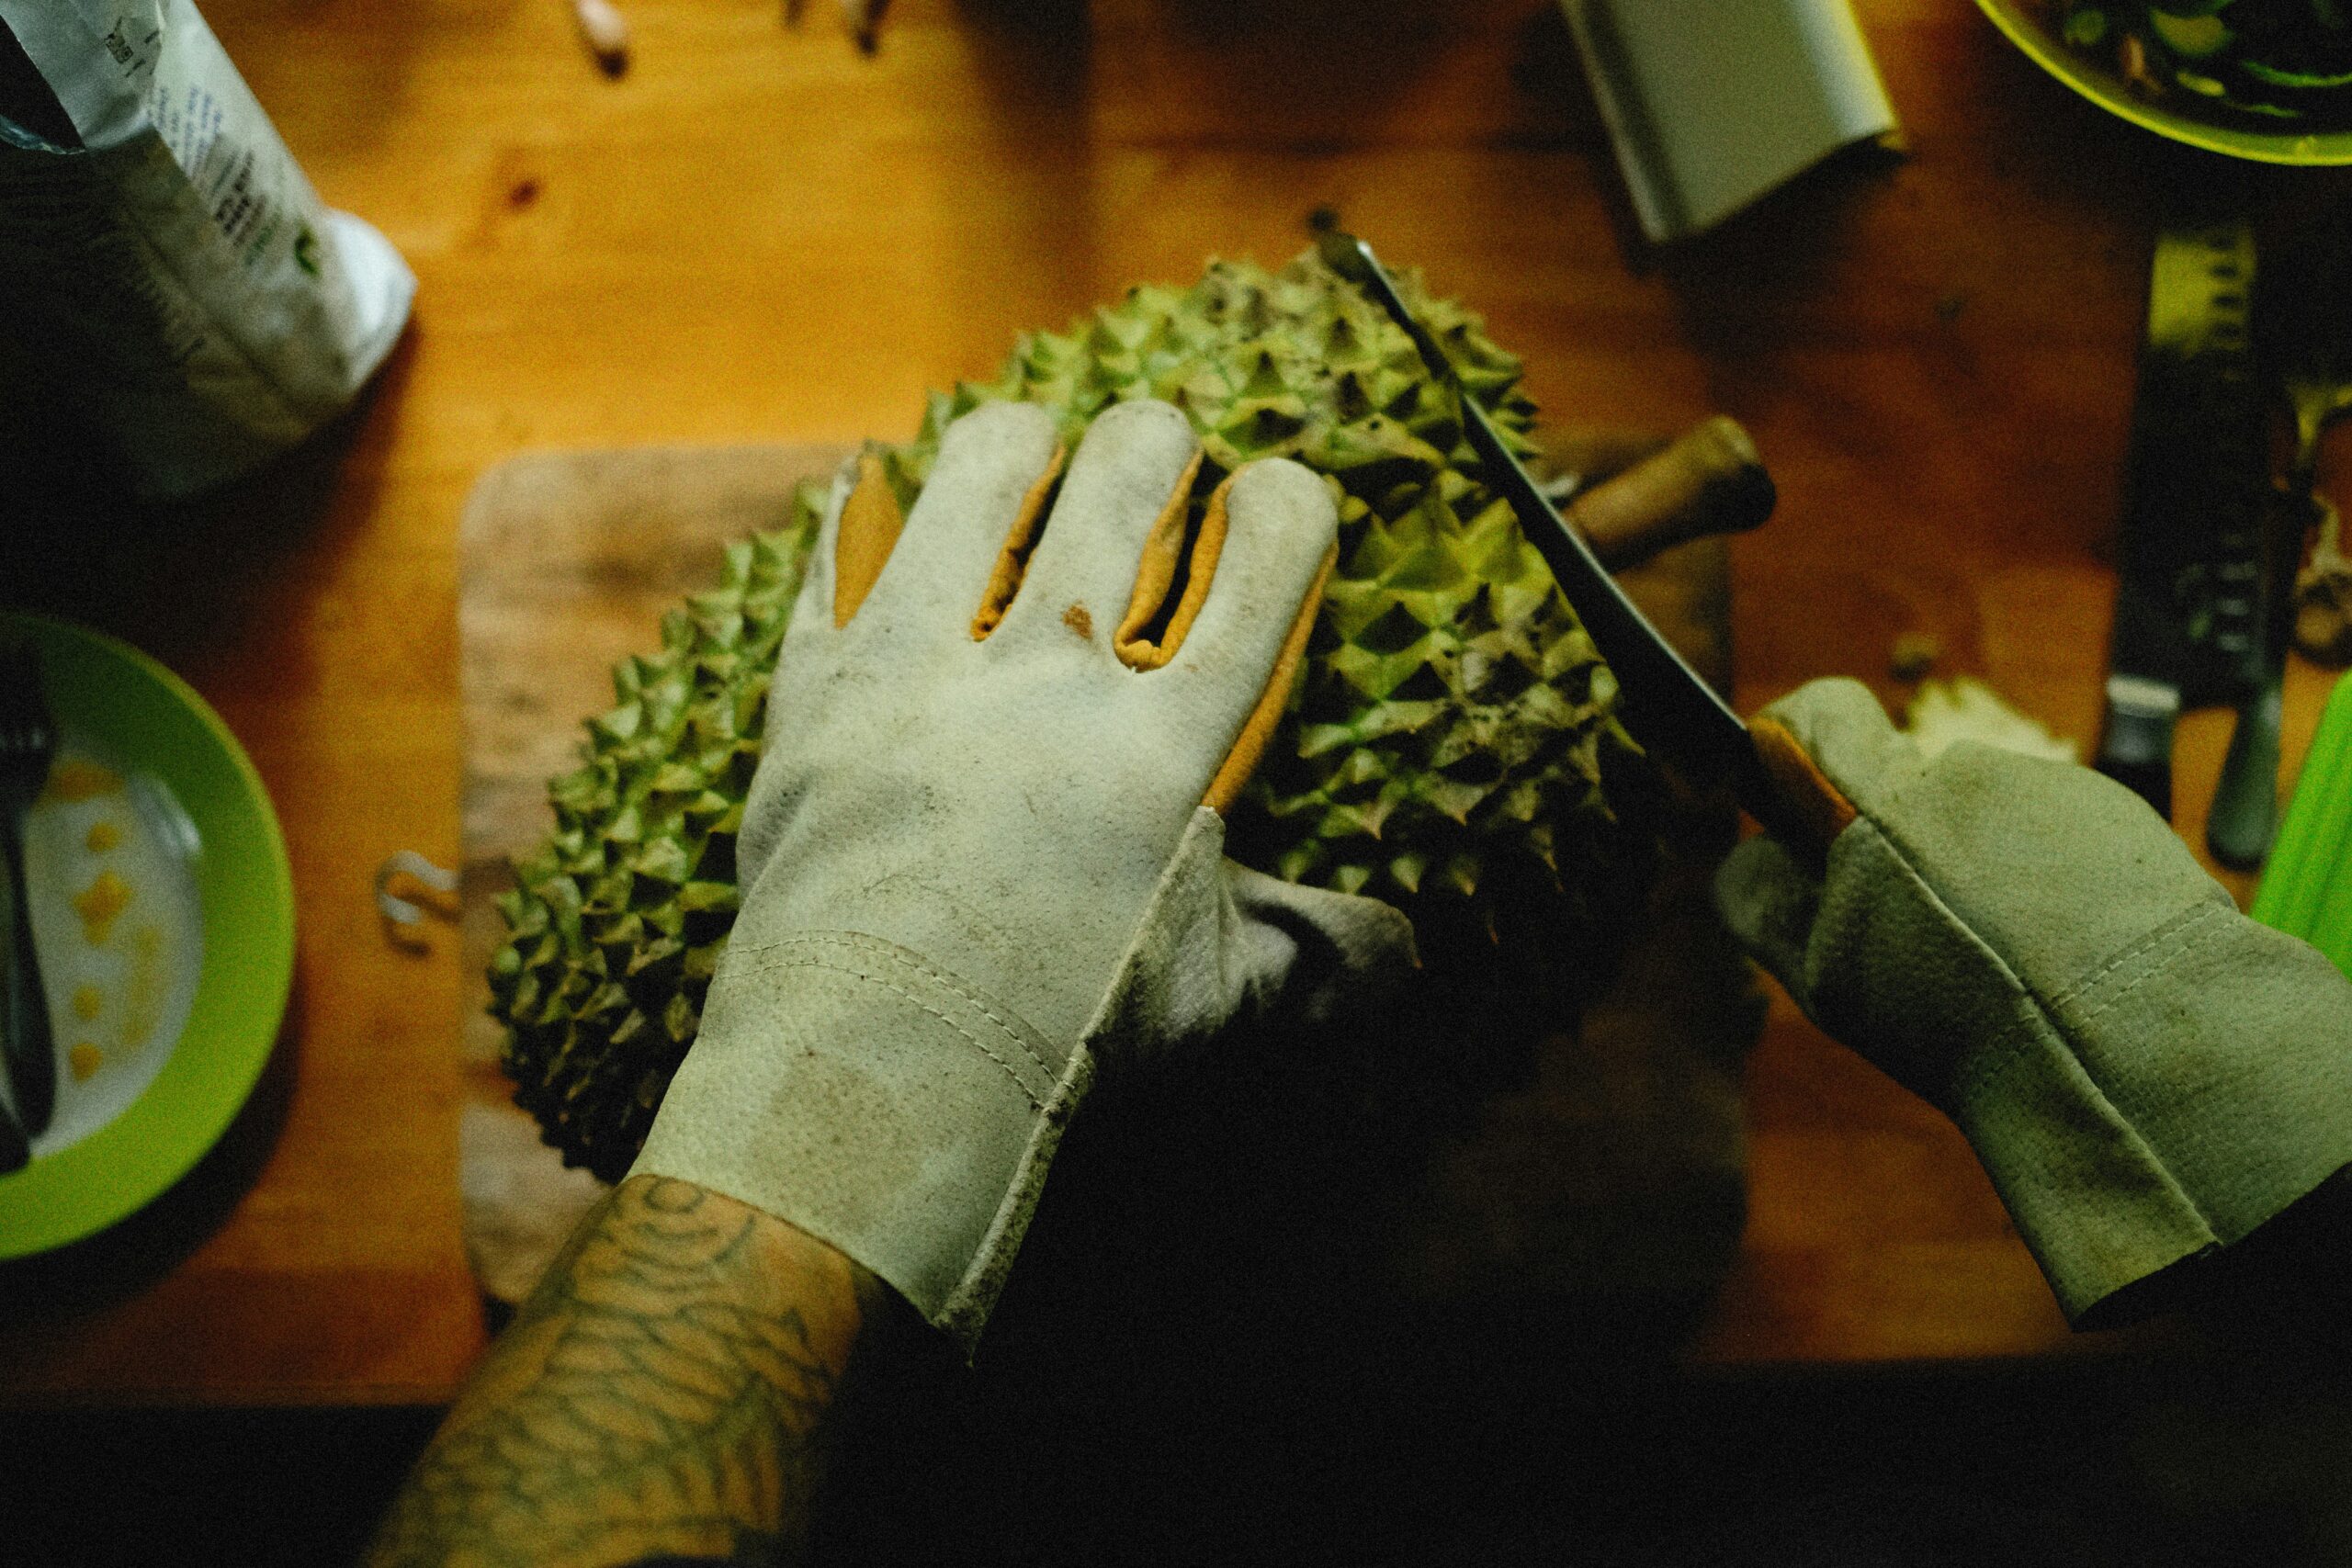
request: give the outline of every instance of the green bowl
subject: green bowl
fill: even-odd
[[[40,649],[49,701],[62,728],[81,733],[170,791],[193,824],[201,846],[192,859],[203,947],[190,1013],[166,1061],[152,1083],[113,1120],[74,1143],[0,1179],[0,1259],[45,1251],[87,1236],[130,1214],[172,1186],[218,1141],[250,1095],[273,1049],[288,999],[295,952],[292,883],[284,839],[261,779],[222,721],[189,686],[153,660],[112,637],[44,617],[0,612],[0,642],[28,637]]]
[[[1977,0],[1980,6],[1999,29],[2044,69],[2082,96],[2126,119],[2165,137],[2211,152],[2248,160],[2302,166],[2352,164],[2352,131],[2267,131],[2151,102],[2134,92],[2119,75],[2067,45],[2046,28],[2036,10],[2018,0]]]

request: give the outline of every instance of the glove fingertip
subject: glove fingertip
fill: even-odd
[[[1758,717],[1766,725],[1779,727],[1814,772],[1845,799],[1867,814],[1883,786],[1922,760],[1911,738],[1896,728],[1876,696],[1860,682],[1846,677],[1815,679],[1766,707]]]
[[[1825,846],[1834,841],[1860,815],[1854,804],[1831,780],[1789,727],[1775,716],[1760,716],[1749,726],[1758,756],[1798,824],[1815,845]]]

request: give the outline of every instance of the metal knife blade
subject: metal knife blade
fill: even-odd
[[[2106,686],[2106,713],[2096,766],[2170,816],[2172,730],[2183,707],[2243,701],[2263,680],[2262,609],[2266,525],[2272,505],[2268,400],[2256,362],[2250,323],[2256,252],[2250,224],[2229,221],[2169,225],[2158,235],[2152,265],[2147,333],[2140,365],[2120,535],[2118,592]]]
[[[1415,317],[1368,244],[1333,226],[1316,229],[1317,249],[1328,266],[1362,288],[1408,336],[1427,366],[1458,398],[1466,438],[1486,467],[1490,486],[1510,504],[1595,646],[1618,678],[1620,716],[1635,739],[1662,757],[1696,785],[1728,783],[1743,808],[1791,846],[1808,845],[1814,835],[1788,807],[1768,776],[1745,722],[1648,622],[1542,491],[1478,402],[1465,389],[1442,347]]]

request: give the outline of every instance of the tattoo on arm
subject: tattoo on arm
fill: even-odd
[[[878,1286],[841,1255],[774,1217],[686,1182],[643,1177],[624,1183],[584,1221],[490,1355],[408,1480],[368,1559],[371,1568],[432,1564],[621,1564],[661,1554],[718,1557],[759,1548],[789,1561],[805,1550],[808,1510],[819,1480],[821,1432],[864,1312],[876,1304]]]

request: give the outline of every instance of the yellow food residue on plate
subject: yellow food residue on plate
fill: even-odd
[[[99,1017],[103,1010],[103,994],[96,986],[85,985],[75,989],[71,999],[72,1010],[76,1017],[85,1021],[92,1021]]]
[[[131,888],[112,871],[103,871],[72,903],[83,923],[86,941],[93,946],[105,946],[114,924],[131,900]]]
[[[94,762],[70,757],[58,761],[52,767],[44,794],[48,798],[64,802],[79,801],[119,792],[125,787],[123,778],[112,770]]]
[[[72,1046],[68,1055],[69,1068],[75,1082],[86,1082],[104,1064],[104,1053],[96,1045],[87,1042],[80,1042]]]
[[[85,846],[92,853],[103,853],[118,848],[122,840],[122,831],[118,824],[110,820],[102,819],[90,826],[85,840]]]
[[[132,957],[125,988],[121,1038],[125,1049],[135,1049],[145,1044],[156,1030],[169,983],[169,968],[164,962],[165,938],[160,927],[141,926],[131,939]]]

